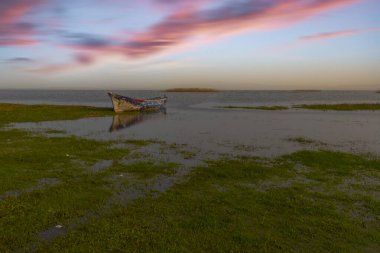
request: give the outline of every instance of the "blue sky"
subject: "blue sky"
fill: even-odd
[[[222,89],[380,89],[380,11],[380,1],[374,0],[221,0],[85,0],[81,1],[35,0],[1,0],[0,8],[0,88],[30,89],[39,88],[54,89],[58,88],[77,89],[159,89],[175,87],[208,87]]]

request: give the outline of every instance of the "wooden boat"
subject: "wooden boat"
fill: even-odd
[[[162,109],[165,105],[167,100],[167,97],[158,97],[146,99],[138,99],[120,95],[109,92],[108,95],[109,95],[111,99],[113,104],[113,108],[115,112],[135,111],[146,110],[158,110]]]

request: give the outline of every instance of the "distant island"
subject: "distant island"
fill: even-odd
[[[167,92],[219,92],[219,90],[208,88],[174,88],[165,90]]]
[[[292,92],[321,92],[321,90],[315,90],[309,89],[311,90],[292,90]]]

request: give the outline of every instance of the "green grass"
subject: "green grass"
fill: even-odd
[[[0,137],[1,143],[8,143],[0,149],[1,168],[0,173],[0,195],[6,192],[27,189],[37,185],[39,180],[45,178],[55,178],[59,180],[60,184],[22,194],[19,198],[10,197],[0,202],[0,251],[5,252],[16,249],[31,240],[35,240],[36,232],[77,217],[104,204],[111,192],[104,177],[96,175],[90,177],[86,171],[86,165],[91,165],[102,159],[118,159],[128,154],[128,150],[110,149],[110,143],[104,143],[70,137],[59,137],[50,138],[35,134],[31,134],[16,130],[0,131]],[[82,165],[76,161],[83,161]]]
[[[255,110],[272,110],[270,111],[277,110],[285,110],[289,109],[288,107],[284,106],[259,106],[255,107],[247,106],[224,106],[219,108],[230,109],[238,109]]]
[[[0,148],[1,167],[0,172],[0,197],[8,192],[21,192],[20,196],[10,197],[0,200],[0,252],[6,252],[16,250],[27,245],[31,242],[36,241],[38,232],[59,224],[66,224],[90,212],[96,212],[104,206],[115,191],[115,183],[110,179],[122,173],[127,173],[137,179],[149,179],[159,175],[171,175],[178,169],[176,164],[141,162],[125,166],[120,165],[119,161],[129,158],[129,150],[125,148],[113,148],[114,142],[95,141],[73,137],[47,137],[41,134],[33,134],[17,130],[2,130],[0,134],[0,142],[6,144]],[[113,165],[109,168],[96,173],[91,173],[90,167],[102,160],[114,160]],[[40,180],[47,178],[55,178],[60,183],[33,190]]]
[[[12,104],[6,104],[2,103],[4,104],[0,104],[0,110],[1,114],[0,121],[0,126],[12,122],[14,123],[19,122],[38,122],[42,121],[63,120],[71,120],[89,117],[97,117],[114,115],[115,114],[111,108],[102,108],[82,106],[75,106],[53,105],[34,105]]]
[[[299,109],[322,110],[325,111],[331,110],[338,111],[349,111],[370,110],[380,110],[380,103],[372,104],[366,104],[362,103],[364,104],[319,104],[305,105],[307,104],[301,105],[297,105],[293,107]]]
[[[8,131],[0,131],[0,142],[7,144],[1,147],[0,152],[1,167],[0,174],[0,193],[11,190],[30,186],[36,183],[39,178],[46,178],[63,177],[65,176],[74,177],[80,174],[82,168],[78,167],[77,161],[84,161],[89,164],[96,163],[97,161],[111,159],[120,159],[130,152],[126,149],[111,148],[112,142],[102,142],[82,139],[74,137],[59,137],[49,138],[41,135],[33,134],[17,130],[10,130]]]

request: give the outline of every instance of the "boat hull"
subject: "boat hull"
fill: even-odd
[[[137,99],[119,95],[111,93],[108,93],[111,99],[113,106],[114,111],[118,113],[121,112],[132,111],[153,110],[159,110],[163,108],[165,106],[167,99],[166,97],[160,97],[148,99]]]

